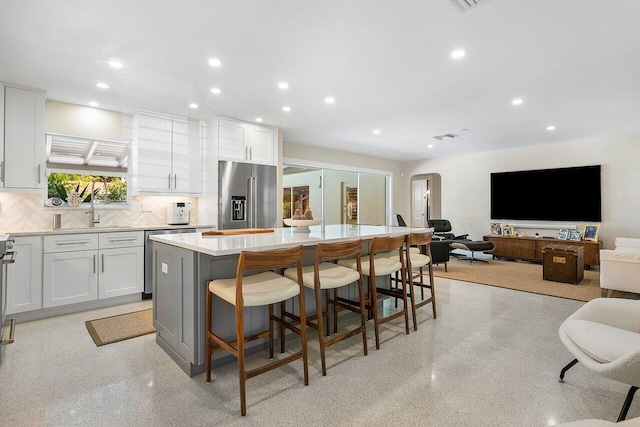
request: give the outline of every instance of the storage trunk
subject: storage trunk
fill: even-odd
[[[546,280],[574,284],[578,284],[584,277],[584,248],[580,246],[560,244],[551,244],[543,247],[543,279]]]

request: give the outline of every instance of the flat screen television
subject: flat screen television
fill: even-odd
[[[495,173],[491,173],[491,218],[495,220],[534,220],[557,221],[578,221],[601,222],[601,165],[564,168]]]

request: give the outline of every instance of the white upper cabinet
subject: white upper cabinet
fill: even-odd
[[[221,119],[218,122],[218,140],[219,160],[242,161],[246,161],[246,152],[244,144],[246,124],[238,122]]]
[[[249,161],[253,163],[271,165],[275,165],[274,152],[274,145],[277,140],[274,129],[270,128],[253,125],[249,125],[247,130],[245,146],[247,144],[249,151]]]
[[[42,189],[45,185],[45,145],[44,132],[45,94],[40,91],[29,90],[10,87],[4,87],[4,133],[4,143],[2,149],[1,168],[0,177],[2,181],[2,187],[6,189]]]
[[[218,121],[218,133],[219,155],[220,160],[236,161],[250,163],[270,165],[276,165],[275,152],[275,145],[277,142],[277,129],[238,121],[220,118]]]
[[[174,176],[173,191],[187,193],[202,193],[202,188],[203,151],[202,148],[203,123],[196,121],[190,121],[177,119],[173,118],[173,154],[172,167]]]
[[[202,193],[202,123],[198,121],[189,121],[183,118],[173,117],[153,113],[139,112],[134,115],[133,124],[133,148],[135,155],[133,170],[136,192],[167,193]]]

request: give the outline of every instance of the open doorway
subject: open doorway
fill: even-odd
[[[411,226],[419,228],[428,227],[428,221],[433,218],[437,219],[441,218],[441,182],[439,174],[425,174],[413,176],[411,180]]]

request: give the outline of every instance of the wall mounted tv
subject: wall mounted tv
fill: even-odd
[[[590,166],[537,170],[491,173],[491,218],[497,220],[534,220],[557,221],[578,221],[601,222],[601,165]]]

